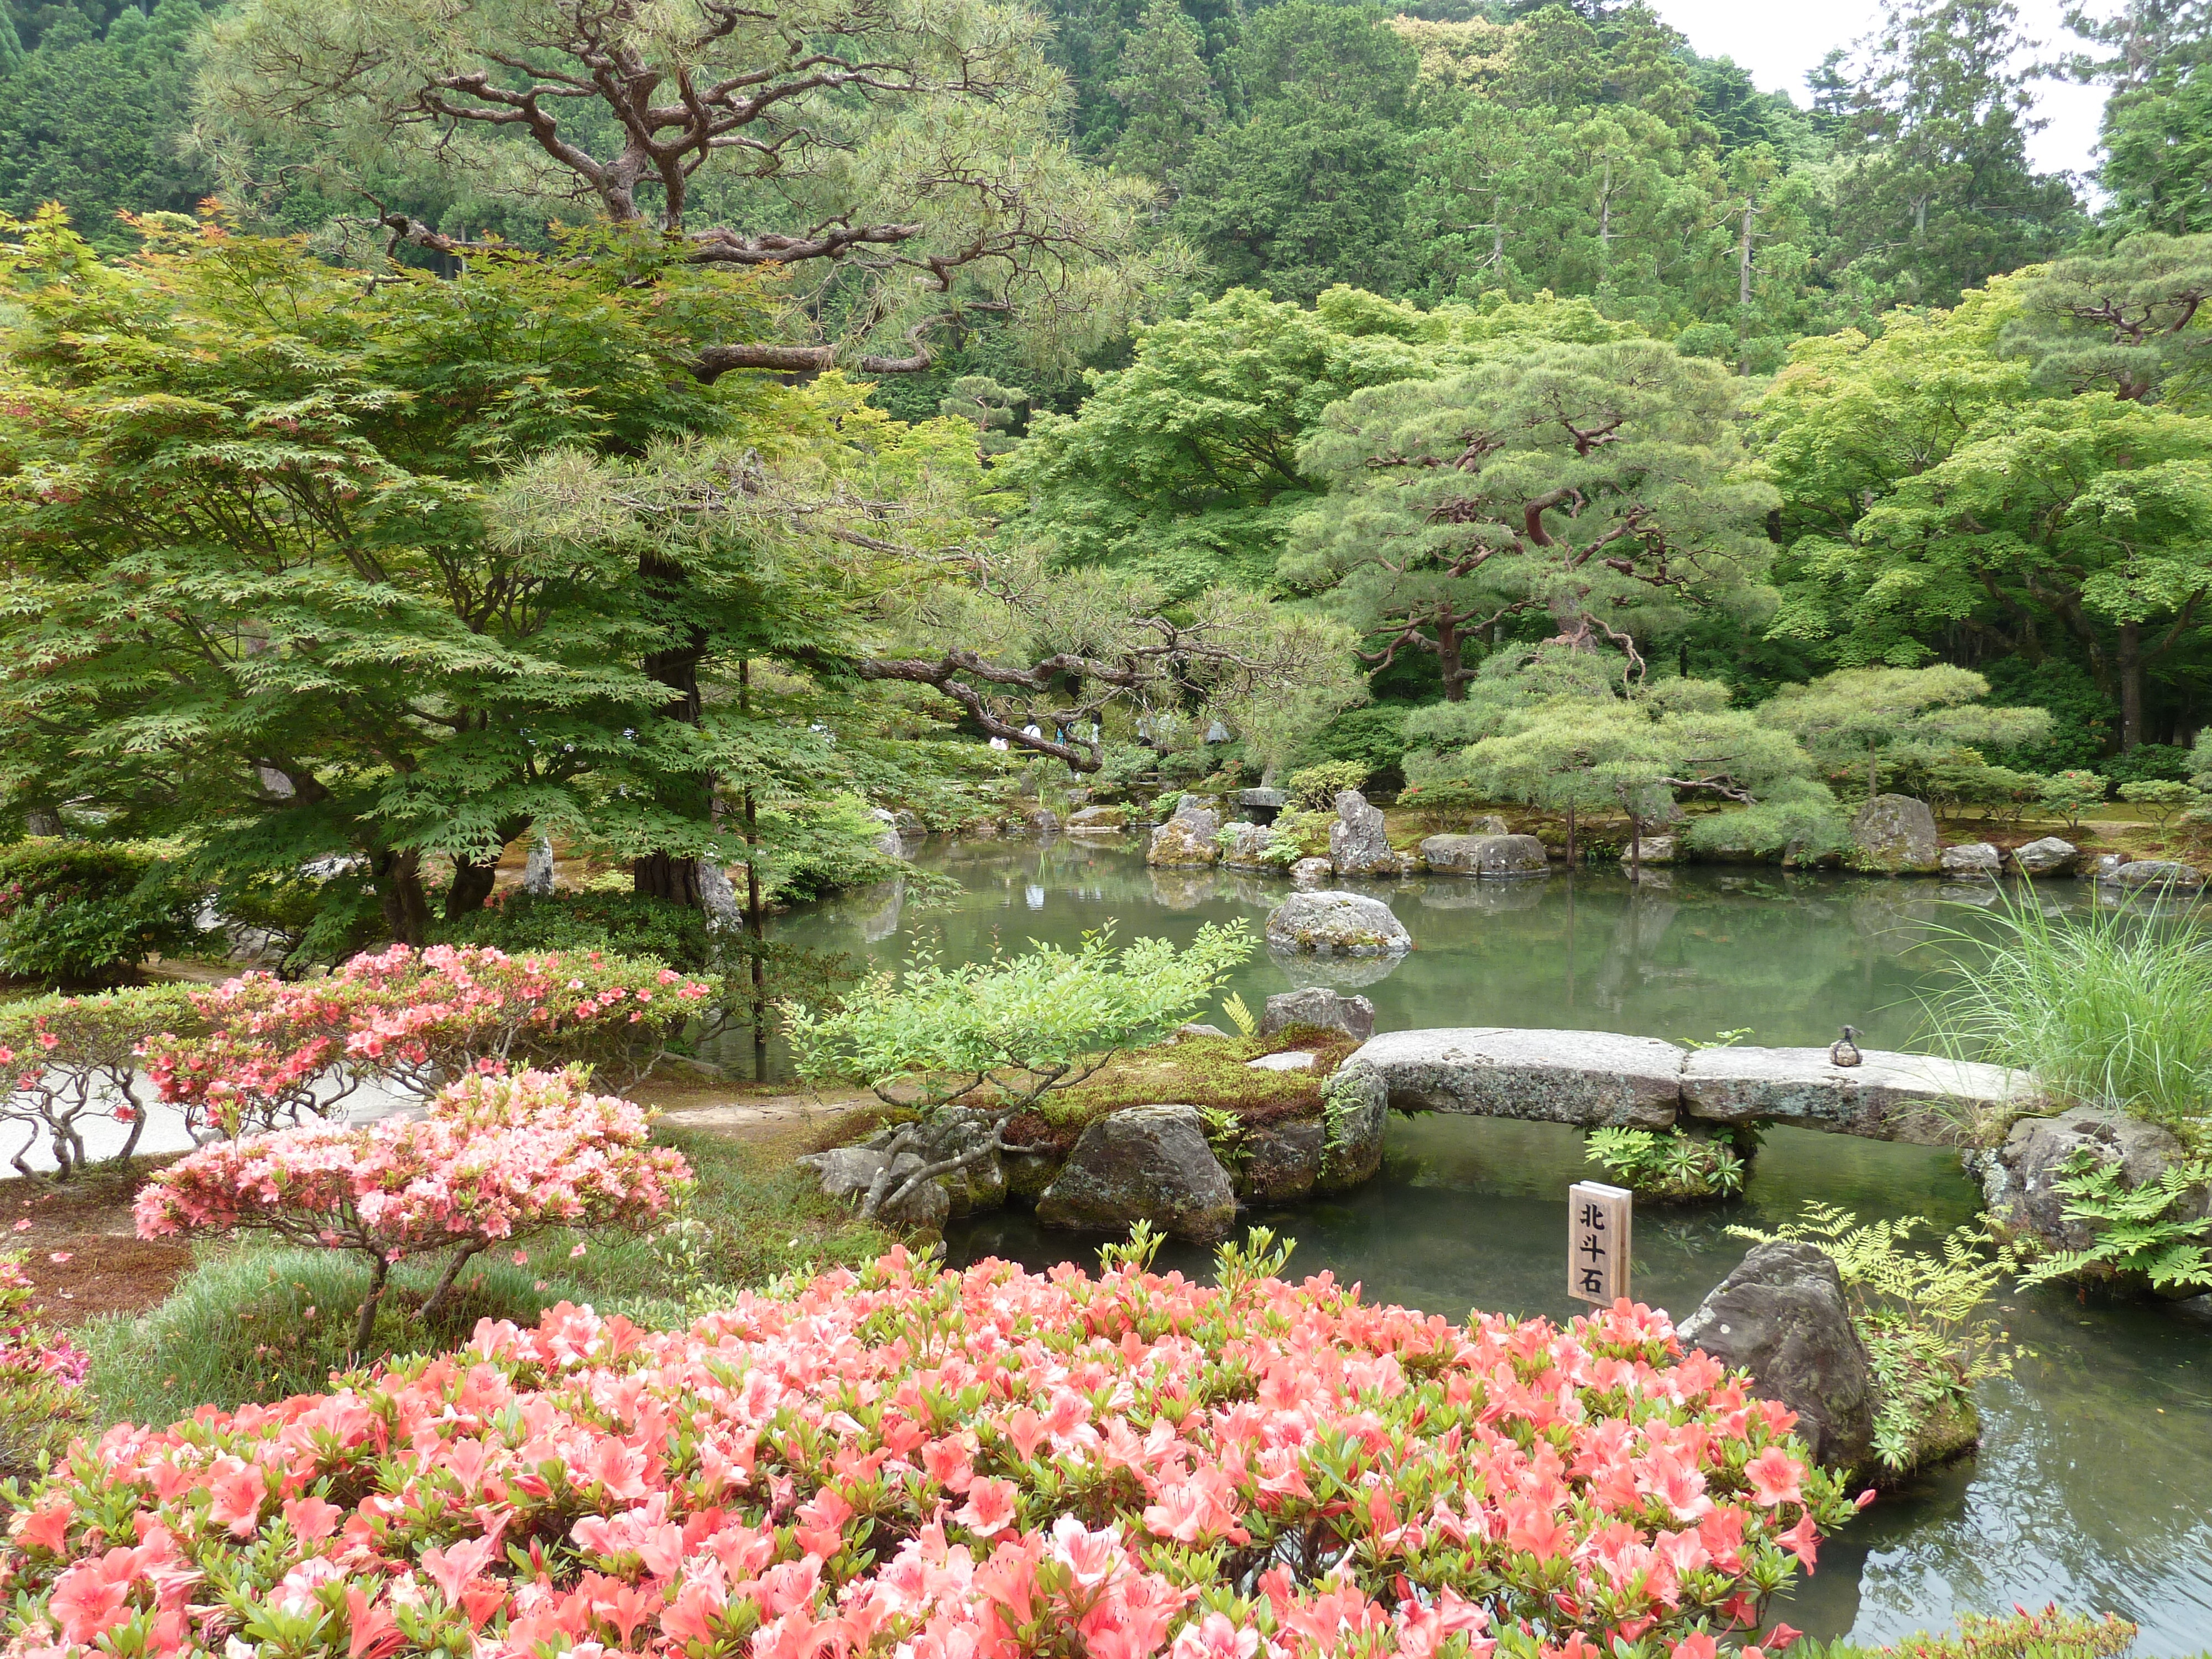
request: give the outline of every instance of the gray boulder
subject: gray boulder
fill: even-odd
[[[952,1198],[943,1181],[924,1182],[897,1202],[888,1201],[911,1174],[923,1167],[923,1158],[907,1151],[892,1157],[881,1149],[864,1146],[838,1148],[799,1158],[796,1162],[813,1168],[820,1174],[825,1195],[857,1201],[864,1196],[888,1160],[890,1170],[884,1206],[878,1214],[890,1225],[915,1230],[939,1229],[952,1212]]]
[[[1893,874],[1935,872],[1940,867],[1940,841],[1933,812],[1926,802],[1910,796],[1888,793],[1875,796],[1858,811],[1850,828],[1856,862],[1863,867]]]
[[[1269,947],[1322,956],[1395,957],[1412,950],[1412,938],[1388,905],[1372,897],[1339,890],[1295,891],[1269,915],[1264,933]]]
[[[1317,1062],[1317,1054],[1311,1051],[1293,1049],[1276,1052],[1244,1061],[1247,1069],[1282,1073],[1312,1070]]]
[[[1943,875],[1955,880],[1996,878],[2001,867],[2002,853],[1993,844],[1984,842],[1958,845],[1943,848],[1941,854],[1941,866]]]
[[[1321,1167],[1313,1187],[1317,1195],[1347,1191],[1373,1178],[1381,1168],[1390,1099],[1385,1079],[1373,1067],[1352,1066],[1348,1061],[1324,1083],[1323,1139]]]
[[[2164,1127],[2106,1108],[2076,1107],[2054,1116],[2023,1118],[2013,1124],[2002,1145],[1972,1160],[1983,1181],[1985,1206],[1995,1224],[2008,1235],[2029,1237],[2051,1250],[2081,1250],[2094,1242],[2094,1229],[2065,1218],[2066,1197],[2055,1183],[2076,1154],[2086,1152],[2102,1163],[2118,1164],[2125,1186],[2156,1185],[2170,1165],[2185,1160],[2188,1152],[2178,1137]],[[2212,1214],[2212,1191],[2199,1189],[2179,1206],[2179,1218],[2188,1220]]]
[[[1210,1243],[1227,1236],[1234,1222],[1236,1199],[1232,1183],[1206,1140],[1197,1109],[1185,1103],[1129,1108],[1092,1122],[1085,1131],[1060,1171],[1038,1200],[1036,1219],[1042,1225],[1118,1232],[1140,1219],[1172,1236]]]
[[[1243,1158],[1235,1182],[1239,1195],[1248,1201],[1261,1204],[1285,1203],[1310,1196],[1322,1170],[1326,1126],[1317,1119],[1253,1127],[1247,1130],[1243,1143]]]
[[[1567,1123],[1587,1127],[1613,1126],[1663,1128],[1674,1123],[1684,1050],[1662,1040],[1594,1031],[1468,1028],[1399,1031],[1377,1035],[1347,1058],[1337,1077],[1356,1069],[1379,1078],[1391,1107]]]
[[[1543,844],[1533,836],[1509,835],[1447,835],[1427,837],[1420,845],[1421,856],[1431,870],[1492,878],[1513,878],[1546,874],[1548,866]]]
[[[1214,839],[1220,827],[1219,815],[1206,807],[1185,804],[1172,817],[1154,830],[1146,855],[1149,866],[1178,866],[1213,865],[1219,859],[1219,849]]]
[[[1835,1262],[1817,1247],[1798,1241],[1778,1241],[1756,1246],[1678,1329],[1684,1346],[1700,1348],[1727,1365],[1750,1372],[1755,1392],[1797,1413],[1797,1430],[1821,1465],[1846,1471],[1863,1469],[1872,1462],[1875,1390],[1869,1352],[1850,1319],[1844,1287]]]
[[[903,856],[902,839],[894,814],[888,809],[876,807],[869,809],[867,816],[880,827],[872,840],[875,850],[884,856],[897,858]]]
[[[2056,836],[2044,837],[2017,848],[2013,854],[2014,861],[2021,872],[2032,877],[2064,875],[2072,870],[2080,856],[2079,848]]]
[[[1640,843],[1640,863],[1646,866],[1674,864],[1679,857],[1679,842],[1676,836],[1643,836]],[[1632,843],[1620,854],[1620,861],[1625,864],[1638,861],[1637,847]]]
[[[2108,879],[2110,884],[2129,891],[2152,890],[2195,891],[2205,884],[2203,872],[2187,863],[2164,860],[2137,860],[2122,865]]]
[[[1221,861],[1225,867],[1250,870],[1273,870],[1278,866],[1267,855],[1277,838],[1272,828],[1249,823],[1237,823],[1227,827],[1231,839],[1221,853]]]
[[[1500,815],[1493,813],[1485,815],[1471,824],[1469,833],[1480,836],[1504,836],[1513,833],[1508,822]]]
[[[1124,809],[1109,805],[1084,806],[1071,813],[1065,826],[1070,833],[1095,833],[1119,831],[1126,826],[1128,816]]]
[[[1295,884],[1303,887],[1319,886],[1334,876],[1334,867],[1329,860],[1316,856],[1310,856],[1297,860],[1291,866],[1289,873]]]
[[[523,888],[526,892],[535,896],[549,896],[555,891],[555,851],[550,837],[541,832],[533,839],[526,858]]]
[[[1330,988],[1312,987],[1271,996],[1267,1000],[1258,1031],[1266,1036],[1294,1026],[1340,1030],[1363,1042],[1374,1035],[1376,1013],[1372,1004],[1365,996],[1346,996]]]
[[[1393,849],[1388,842],[1383,814],[1356,790],[1346,790],[1335,797],[1336,822],[1330,826],[1329,839],[1332,862],[1336,873],[1393,875],[1407,873],[1410,862]]]
[[[2077,866],[2075,873],[2078,878],[2109,884],[2116,876],[2118,872],[2130,861],[2126,854],[2108,853],[2097,855]]]
[[[1237,790],[1231,793],[1229,799],[1237,805],[1252,810],[1279,811],[1287,805],[1288,798],[1284,791],[1270,787],[1261,787]]]

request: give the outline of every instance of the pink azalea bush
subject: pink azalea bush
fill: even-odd
[[[500,1659],[1303,1659],[1328,1654],[1523,1659],[1712,1659],[1852,1508],[1789,1432],[1794,1419],[1703,1353],[1683,1354],[1664,1316],[1626,1303],[1567,1327],[1487,1316],[1468,1326],[1361,1300],[1325,1275],[1296,1285],[1253,1274],[1218,1290],[1132,1266],[1032,1275],[998,1261],[943,1273],[900,1249],[868,1267],[750,1293],[684,1330],[654,1334],[564,1303],[530,1329],[485,1320],[461,1352],[336,1379],[332,1390],[156,1428],[117,1425],[23,1498],[4,1564],[15,1659],[243,1652],[374,1659],[401,1652]]]
[[[33,1305],[37,1289],[25,1271],[22,1252],[0,1253],[0,1474],[21,1474],[33,1471],[40,1451],[59,1456],[82,1417],[78,1392],[88,1370],[88,1356],[64,1334],[54,1329]]]
[[[434,946],[418,951],[401,945],[350,959],[325,977],[292,984],[252,972],[192,995],[205,1032],[186,1036],[164,1035],[145,1043],[144,1064],[164,1100],[182,1104],[197,1135],[234,1134],[329,1113],[364,1079],[426,1096],[463,1073],[533,1065],[590,1064],[605,1085],[627,1088],[647,1075],[675,1034],[713,995],[713,986],[653,963],[590,953],[511,955],[487,947]]]
[[[372,1282],[356,1334],[354,1352],[365,1353],[391,1264],[413,1256],[453,1251],[422,1314],[432,1316],[469,1258],[495,1243],[552,1227],[642,1226],[670,1209],[691,1178],[686,1161],[674,1149],[649,1146],[647,1114],[633,1102],[586,1092],[581,1068],[561,1073],[473,1074],[438,1094],[424,1118],[348,1126],[317,1125],[208,1146],[151,1176],[133,1203],[140,1237],[248,1230],[362,1255],[371,1262]]]

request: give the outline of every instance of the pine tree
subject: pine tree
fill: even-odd
[[[1154,0],[1123,44],[1116,76],[1106,88],[1127,114],[1112,153],[1116,169],[1152,181],[1171,198],[1200,138],[1224,119],[1224,107],[1202,55],[1204,37],[1176,0]]]

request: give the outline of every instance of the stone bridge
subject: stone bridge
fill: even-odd
[[[1766,1121],[1881,1139],[1935,1146],[1966,1145],[1968,1124],[1993,1114],[2009,1116],[2037,1108],[2042,1097],[2030,1076],[2005,1068],[1927,1055],[1868,1050],[1856,1067],[1836,1066],[1825,1048],[1719,1047],[1691,1049],[1658,1039],[1587,1030],[1461,1028],[1403,1030],[1370,1036],[1338,1069],[1340,1100],[1347,1084],[1377,1128],[1385,1108],[1557,1122],[1584,1127],[1613,1126],[1659,1129],[1694,1122],[1721,1125]]]

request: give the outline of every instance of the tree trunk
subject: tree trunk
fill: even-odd
[[[1642,822],[1640,817],[1632,811],[1630,817],[1632,832],[1631,872],[1632,882],[1640,882],[1641,861],[1641,832]]]
[[[2121,744],[2123,752],[2132,750],[2143,741],[2143,653],[2140,623],[2133,621],[2122,623],[2119,629],[2118,668],[2122,708]]]
[[[1565,861],[1571,876],[1575,868],[1577,856],[1576,845],[1577,816],[1575,801],[1571,798],[1567,805]]]
[[[373,1335],[375,1321],[386,1285],[390,1264],[380,1250],[371,1255],[372,1275],[369,1291],[362,1306],[348,1358],[349,1364],[359,1364],[365,1360]]]
[[[474,1256],[488,1247],[484,1242],[471,1242],[459,1247],[452,1256],[431,1294],[420,1309],[421,1318],[427,1323],[441,1310],[463,1267]]]
[[[633,889],[637,895],[657,898],[692,908],[700,908],[702,903],[696,860],[658,851],[633,860]]]
[[[1749,324],[1752,292],[1752,258],[1755,216],[1755,198],[1747,194],[1742,217],[1739,251],[1739,357],[1737,370],[1740,376],[1747,376],[1750,372],[1748,356]]]
[[[495,865],[457,859],[452,882],[444,903],[444,917],[449,923],[479,910],[493,891],[495,883]]]
[[[58,811],[51,806],[31,806],[26,812],[26,832],[29,836],[52,838],[64,835],[64,825]]]
[[[701,723],[703,706],[697,672],[708,642],[704,630],[693,626],[688,629],[683,644],[646,654],[641,665],[647,676],[668,688],[671,695],[662,711],[665,716],[695,726]],[[695,861],[657,852],[633,860],[634,891],[696,908],[701,904]],[[638,565],[640,579],[668,609],[679,614],[685,580],[681,570],[651,555],[641,556]]]
[[[1440,671],[1443,677],[1444,696],[1448,702],[1462,702],[1466,696],[1465,681],[1462,677],[1462,641],[1454,617],[1447,611],[1438,620],[1437,629]]]
[[[765,944],[764,909],[757,866],[758,848],[756,802],[750,789],[746,791],[743,798],[744,827],[748,850],[746,917],[754,947],[750,965],[750,995],[757,1080],[764,1080],[767,1040],[764,947]]]
[[[429,920],[429,906],[421,878],[419,854],[412,848],[401,851],[383,850],[371,854],[371,869],[383,921],[393,941],[419,948],[426,942]]]

